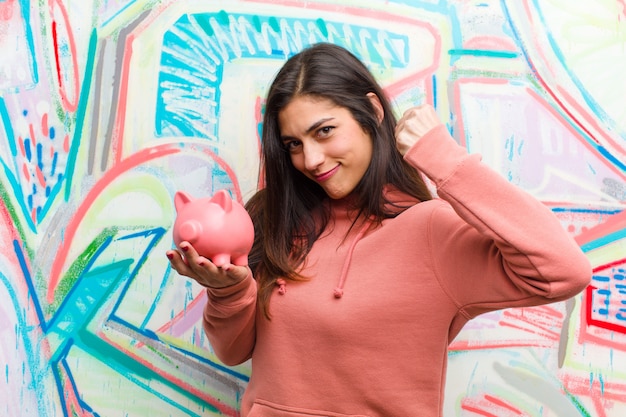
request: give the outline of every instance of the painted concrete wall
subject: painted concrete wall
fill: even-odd
[[[507,310],[482,316],[470,323],[451,346],[445,416],[626,416],[626,44],[626,3],[622,0],[249,0],[245,1],[51,0],[0,0],[0,416],[176,416],[237,415],[238,402],[248,379],[249,365],[228,368],[218,363],[201,331],[200,316],[205,301],[201,288],[169,270],[164,251],[171,246],[174,192],[180,188],[200,197],[225,188],[243,202],[257,189],[260,120],[267,84],[286,57],[312,42],[331,41],[348,47],[369,65],[399,110],[425,101],[434,103],[456,138],[514,183],[534,194],[553,210],[592,260],[595,276],[587,291],[570,301],[537,308]]]

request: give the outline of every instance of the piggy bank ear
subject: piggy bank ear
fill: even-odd
[[[219,190],[210,200],[210,202],[217,204],[226,212],[230,212],[232,209],[232,200],[229,194],[224,190]]]
[[[188,194],[182,191],[178,191],[175,193],[174,200],[175,208],[178,213],[181,209],[187,204],[193,200],[193,198]]]

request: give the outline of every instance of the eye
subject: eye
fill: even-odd
[[[302,147],[302,142],[297,140],[289,140],[283,142],[283,148],[287,151],[291,153],[295,153],[299,151]]]
[[[321,127],[317,132],[317,136],[323,138],[329,136],[332,132],[334,130],[334,126],[323,126],[325,127]]]

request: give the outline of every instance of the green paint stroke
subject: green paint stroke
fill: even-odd
[[[59,283],[58,287],[55,292],[54,300],[51,305],[47,306],[46,311],[47,314],[54,314],[73,287],[78,279],[83,275],[87,266],[93,257],[100,249],[106,241],[118,232],[117,228],[107,228],[100,233],[75,260],[70,267]]]
[[[11,202],[10,196],[4,185],[0,180],[0,197],[3,203],[3,207],[0,207],[0,211],[4,212],[5,216],[6,217],[10,218],[15,229],[20,238],[20,241],[25,245],[26,237],[23,229],[21,226],[22,222],[18,218],[17,212],[15,208]],[[28,246],[24,246],[22,247],[31,259],[34,254],[31,250],[28,250]]]
[[[592,417],[591,413],[585,409],[585,408],[577,398],[566,390],[564,390],[567,397],[571,400],[574,405],[580,412],[582,416],[587,417]]]

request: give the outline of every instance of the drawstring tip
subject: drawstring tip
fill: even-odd
[[[338,299],[343,297],[343,289],[339,288],[335,288],[334,291],[334,297]]]
[[[276,285],[278,285],[278,292],[280,295],[284,295],[286,292],[286,282],[284,279],[280,278],[276,280]]]

